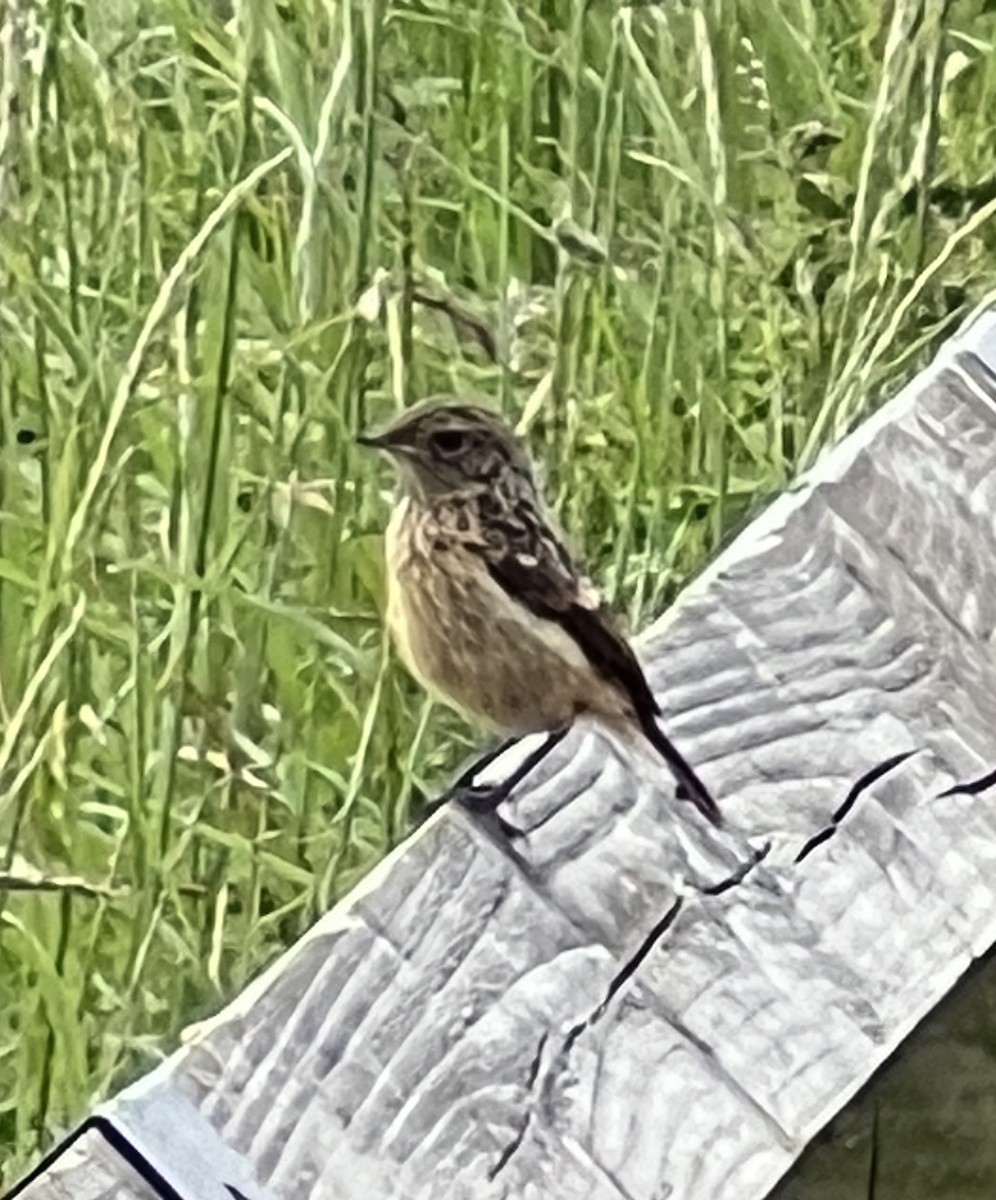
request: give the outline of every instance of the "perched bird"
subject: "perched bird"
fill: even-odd
[[[636,657],[587,576],[569,554],[545,506],[529,456],[519,439],[497,413],[453,397],[433,397],[405,410],[383,429],[359,435],[360,444],[386,451],[400,475],[400,495],[387,529],[388,625],[405,665],[432,694],[500,731],[517,736],[542,731],[561,736],[579,716],[588,715],[628,745],[648,744],[666,763],[678,782],[678,797],[691,801],[715,825],[722,823],[718,807],[699,778],[658,726],[659,708]]]

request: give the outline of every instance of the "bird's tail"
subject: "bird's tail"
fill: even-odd
[[[639,726],[643,734],[660,756],[664,759],[677,781],[676,795],[679,799],[691,802],[717,828],[723,825],[722,814],[716,802],[692,768],[660,728],[654,716],[650,713],[638,717]]]

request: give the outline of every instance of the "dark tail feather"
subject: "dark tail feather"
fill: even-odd
[[[679,799],[693,803],[699,811],[704,816],[717,828],[722,827],[723,819],[719,807],[693,769],[663,732],[651,714],[639,718],[640,726],[647,739],[666,762],[671,770],[677,782],[676,794]]]

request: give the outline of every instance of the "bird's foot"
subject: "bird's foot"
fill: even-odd
[[[512,788],[504,781],[491,785],[478,785],[468,784],[452,788],[448,794],[448,798],[454,801],[481,821],[485,825],[494,829],[510,840],[523,836],[523,832],[502,817],[497,811],[500,804],[508,798]]]
[[[536,766],[564,737],[567,728],[557,730],[547,735],[543,742],[529,753],[507,778],[490,784],[479,784],[474,782],[476,776],[512,744],[512,740],[505,742],[471,765],[462,773],[446,792],[431,804],[429,812],[433,812],[449,801],[455,801],[476,817],[480,824],[502,834],[509,840],[524,836],[524,832],[512,825],[497,813],[498,806],[510,797],[519,785]]]
[[[451,799],[455,800],[469,810],[475,812],[493,811],[510,796],[511,789],[505,780],[492,784],[459,783],[453,786],[448,794]]]

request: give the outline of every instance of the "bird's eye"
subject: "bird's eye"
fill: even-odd
[[[464,432],[454,429],[443,429],[433,434],[430,439],[432,450],[444,456],[452,456],[458,454],[465,448],[467,439]]]

